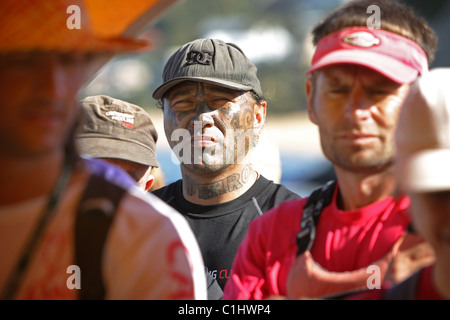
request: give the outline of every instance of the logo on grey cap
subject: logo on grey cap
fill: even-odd
[[[193,50],[187,53],[186,60],[187,61],[185,65],[201,64],[202,65],[210,65],[212,60],[213,54],[212,52],[206,51],[201,51]]]

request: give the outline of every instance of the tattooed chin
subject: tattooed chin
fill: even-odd
[[[183,162],[184,167],[190,171],[202,174],[215,173],[221,172],[227,170],[231,166],[242,163],[245,158],[245,154],[238,157],[232,153],[228,153],[228,155],[223,155],[211,154],[204,152],[206,153],[202,153],[201,157],[191,157],[191,162]]]
[[[189,171],[194,172],[198,174],[202,174],[204,175],[217,173],[222,171],[226,169],[228,165],[224,164],[208,164],[202,163],[204,164],[186,164],[184,165]]]
[[[201,158],[192,159],[192,164],[190,165],[194,170],[204,172],[215,172],[220,171],[227,168],[232,162],[231,163],[228,161],[224,161],[223,157],[221,156],[216,156],[208,154],[203,153],[201,157]]]

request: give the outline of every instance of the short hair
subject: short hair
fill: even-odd
[[[427,56],[429,65],[433,62],[436,54],[438,43],[438,37],[433,29],[427,23],[427,22],[412,9],[404,4],[391,0],[352,0],[328,14],[325,18],[314,27],[312,31],[313,42],[316,46],[320,40],[326,36],[337,31],[348,27],[357,26],[367,26],[368,15],[367,8],[372,5],[379,6],[381,13],[381,21],[380,28],[387,31],[401,35],[417,43],[423,49]]]

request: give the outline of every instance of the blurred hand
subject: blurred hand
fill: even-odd
[[[385,281],[388,281],[392,283],[396,283],[401,282],[420,269],[433,263],[435,258],[434,252],[431,246],[426,242],[421,237],[411,233],[408,233],[402,243],[397,254],[392,259],[390,263],[389,268],[386,274]]]
[[[332,272],[324,269],[314,260],[309,251],[307,251],[295,259],[287,279],[287,296],[291,298],[300,299],[330,296],[339,293],[355,291],[367,288],[367,281],[371,274],[369,274],[366,267],[352,271],[342,272]],[[372,264],[377,265],[380,269],[380,278],[382,278],[388,267],[391,253]]]

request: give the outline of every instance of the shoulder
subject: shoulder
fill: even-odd
[[[284,201],[279,204],[266,212],[261,216],[255,219],[251,222],[252,228],[275,229],[284,229],[289,230],[295,227],[299,226],[299,222],[303,212],[303,208],[306,202],[307,198],[298,198]]]
[[[246,237],[242,245],[244,252],[253,251],[258,254],[264,255],[264,252],[270,252],[270,261],[275,261],[295,253],[296,247],[296,235],[301,228],[300,223],[305,199],[294,199],[283,203],[251,221],[249,227]]]
[[[135,216],[137,219],[158,220],[175,223],[177,226],[180,222],[183,227],[185,220],[183,217],[178,211],[168,204],[162,199],[151,193],[145,192],[137,187],[128,188],[126,195],[121,204],[121,209],[131,216]]]
[[[299,195],[280,184],[275,183],[272,181],[267,179],[263,176],[260,176],[256,183],[256,187],[261,189],[261,193],[258,197],[260,202],[266,205],[269,209],[278,205],[283,202],[289,200],[298,199],[302,198]]]
[[[86,159],[86,164],[87,172],[96,179],[89,179],[84,192],[90,192],[95,194],[95,197],[108,198],[115,203],[117,199],[111,198],[121,196],[114,219],[113,226],[113,232],[119,230],[122,235],[127,235],[131,236],[141,232],[148,235],[144,238],[149,239],[154,235],[159,234],[156,229],[168,231],[158,236],[164,238],[177,237],[184,234],[189,228],[184,218],[173,208],[153,194],[143,191],[128,174],[118,167],[107,162],[96,159]],[[121,189],[120,193],[116,191]]]
[[[166,202],[170,202],[170,200],[180,193],[182,184],[182,180],[181,179],[179,180],[167,185],[153,191],[150,193],[165,201]]]
[[[112,262],[108,270],[109,279],[115,279],[120,276],[123,280],[119,281],[112,292],[118,292],[120,298],[128,290],[131,297],[135,297],[134,291],[139,292],[140,288],[145,286],[151,291],[145,299],[174,299],[175,294],[187,299],[195,298],[206,299],[206,284],[202,257],[195,237],[184,217],[177,211],[153,194],[145,192],[138,187],[133,186],[127,190],[120,204],[107,239],[105,250],[106,261]],[[154,283],[160,283],[164,290],[159,294]],[[126,277],[136,277],[140,275],[139,281],[135,283]],[[117,268],[121,268],[122,274],[117,275]],[[194,295],[190,295],[192,289]],[[172,279],[176,275],[176,280]]]
[[[280,198],[282,197],[286,199],[297,199],[302,197],[289,189],[283,185],[281,184],[275,183],[272,181],[268,181],[270,182],[269,185],[270,190],[273,190],[273,194],[275,194],[279,196]]]
[[[100,182],[101,189],[96,191],[96,195],[107,199],[118,194],[112,191],[120,189],[122,195],[118,203],[111,226],[108,231],[102,262],[105,280],[108,285],[108,297],[115,299],[131,298],[138,299],[171,299],[176,295],[186,294],[184,298],[206,298],[206,285],[203,265],[200,251],[195,238],[186,220],[178,212],[156,196],[142,190],[134,181],[130,183],[125,172],[103,163],[98,166],[96,161],[93,166],[86,166],[87,172],[97,179],[92,181]],[[173,282],[173,274],[177,274],[182,283]],[[109,175],[113,171],[116,175]],[[88,184],[86,190],[90,190]]]
[[[133,216],[139,219],[170,219],[175,219],[179,216],[178,212],[169,206],[157,197],[140,189],[135,182],[125,171],[114,165],[98,159],[87,159],[86,162],[87,171],[96,179],[89,179],[86,188],[89,191],[94,191],[97,197],[110,198],[115,196],[119,193],[112,191],[115,189],[121,189],[124,195],[119,204],[119,212],[125,212],[129,217]],[[107,188],[114,185],[117,188]]]

